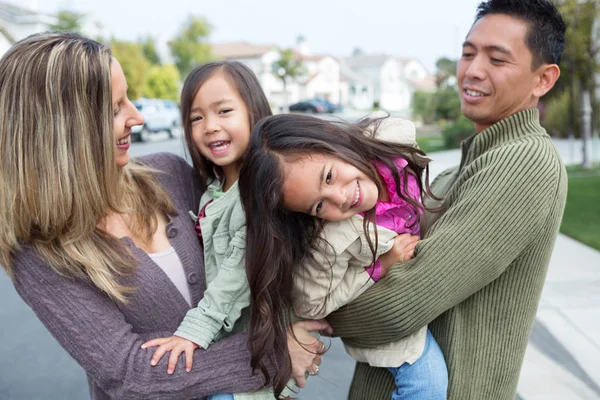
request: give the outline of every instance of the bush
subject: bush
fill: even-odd
[[[475,131],[473,122],[469,120],[461,114],[456,121],[449,123],[444,127],[442,131],[442,135],[444,139],[445,147],[449,149],[454,148],[460,147],[460,143],[465,139],[472,135]]]
[[[435,121],[436,117],[435,102],[435,93],[431,93],[422,91],[415,91],[413,95],[412,112],[413,119],[421,120],[425,124],[431,124]]]
[[[542,124],[551,135],[561,137],[567,137],[569,132],[569,116],[570,100],[568,91],[564,91],[564,92],[550,99],[545,105],[544,116]],[[575,121],[576,125],[579,121]],[[574,131],[577,132],[576,128]]]

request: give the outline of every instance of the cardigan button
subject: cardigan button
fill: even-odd
[[[187,279],[189,284],[195,284],[197,283],[199,279],[198,274],[197,272],[191,272],[187,277]]]
[[[169,227],[168,226],[167,232],[167,236],[170,240],[171,239],[175,238],[178,234],[178,229],[175,227],[171,227],[173,226]]]

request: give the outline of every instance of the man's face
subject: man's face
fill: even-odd
[[[513,17],[502,14],[492,14],[485,16],[475,23],[469,33],[463,46],[463,53],[457,67],[458,86],[461,103],[461,112],[474,123],[478,133],[512,114],[523,110],[536,107],[539,97],[533,93],[540,80],[539,71],[532,71],[532,55],[525,42],[528,29],[527,23]]]

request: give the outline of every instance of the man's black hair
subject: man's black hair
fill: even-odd
[[[478,7],[475,22],[487,15],[494,14],[504,14],[522,20],[528,24],[528,31],[525,41],[533,56],[533,64],[531,68],[535,69],[544,63],[553,64],[559,64],[565,47],[565,22],[554,4],[547,0],[489,0],[481,3]]]

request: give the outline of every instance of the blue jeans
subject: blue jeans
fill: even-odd
[[[388,369],[394,376],[396,385],[396,389],[392,395],[392,400],[447,400],[448,377],[447,368],[442,351],[429,330],[427,330],[425,347],[423,353],[416,362],[412,364],[405,363],[398,367]]]
[[[221,394],[216,394],[208,396],[208,400],[234,400],[233,394],[227,393],[219,393]]]

